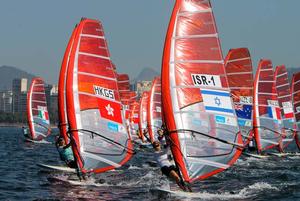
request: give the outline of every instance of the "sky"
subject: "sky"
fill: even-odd
[[[57,84],[60,67],[64,52],[73,28],[83,17],[98,19],[102,21],[112,60],[116,64],[118,72],[129,74],[131,79],[135,78],[142,69],[150,67],[160,72],[162,54],[165,36],[168,24],[175,0],[53,0],[49,1],[43,0],[10,0],[1,2],[0,13],[0,66],[5,65],[14,66],[33,74],[43,77],[48,83]],[[254,66],[258,63],[259,59],[264,58],[272,59],[274,65],[284,64],[288,67],[300,67],[299,43],[300,29],[299,23],[300,15],[300,0],[243,0],[211,0],[220,37],[224,58],[230,48],[246,47],[250,49]]]

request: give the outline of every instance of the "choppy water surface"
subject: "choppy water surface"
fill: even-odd
[[[149,149],[139,149],[138,152],[130,162],[124,167],[119,170],[98,175],[84,185],[73,185],[60,181],[55,181],[55,178],[65,179],[69,177],[66,173],[50,172],[35,165],[38,163],[51,164],[56,165],[61,164],[54,144],[34,144],[24,142],[20,128],[0,128],[0,155],[1,159],[0,168],[1,173],[0,180],[0,200],[123,200],[232,200],[246,201],[255,200],[300,200],[300,156],[293,156],[282,158],[275,157],[264,159],[258,159],[243,157],[230,169],[207,180],[195,184],[193,188],[196,193],[188,195],[180,193],[172,195],[158,192],[152,190],[158,187],[167,188],[169,184],[168,180],[162,176],[158,167],[153,167],[154,160]],[[54,142],[53,134],[48,140]],[[98,183],[102,179],[102,184]]]

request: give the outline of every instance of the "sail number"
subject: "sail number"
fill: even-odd
[[[94,91],[95,95],[100,96],[105,98],[109,98],[110,99],[115,100],[114,92],[113,90],[98,86],[94,86],[96,85],[92,86],[94,87]]]
[[[284,108],[292,108],[292,103],[288,101],[289,102],[282,102],[283,109]]]
[[[243,104],[252,104],[253,102],[252,97],[250,96],[240,96],[240,103]]]
[[[196,86],[203,86],[218,87],[222,87],[221,80],[220,81],[220,76],[215,75],[201,74],[192,74],[191,77],[192,75],[193,84]]]
[[[279,107],[279,105],[278,101],[274,100],[267,100],[268,106]]]

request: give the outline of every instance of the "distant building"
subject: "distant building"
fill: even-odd
[[[13,95],[12,91],[1,91],[0,94],[0,112],[11,113],[12,111],[12,105]]]
[[[52,124],[54,124],[58,123],[58,90],[58,86],[56,85],[48,85],[46,86],[45,87],[45,91],[46,95],[47,105],[50,116],[50,120]]]
[[[136,90],[139,97],[144,91],[148,91],[150,90],[152,85],[152,81],[138,81],[136,84]]]
[[[27,98],[28,80],[25,78],[21,78],[23,79],[14,79],[12,85],[12,111],[13,113],[26,112]]]

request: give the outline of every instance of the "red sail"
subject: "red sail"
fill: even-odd
[[[117,77],[119,89],[120,92],[129,92],[130,90],[130,83],[128,74],[117,74]]]
[[[73,45],[75,35],[77,30],[75,26],[70,39],[67,46],[63,59],[60,72],[58,86],[58,112],[59,122],[60,136],[62,136],[65,140],[65,142],[68,142],[69,140],[67,136],[68,123],[66,109],[66,85],[67,71],[70,57],[70,53]]]
[[[244,145],[247,145],[252,137],[253,133],[253,127],[252,123],[253,115],[253,73],[251,57],[248,48],[238,48],[236,49],[231,49],[228,54],[225,60],[225,65],[226,73],[230,90],[232,95],[235,109],[238,119],[238,123],[241,129],[242,134],[244,143]]]
[[[269,60],[261,60],[258,67],[255,78],[254,87],[254,118],[253,122],[254,126],[254,132],[257,148],[259,152],[268,150],[269,149],[280,146],[281,139],[281,135],[282,123],[280,109],[278,102],[278,100],[272,65],[272,62]]]
[[[289,80],[288,79],[288,75],[285,65],[280,65],[282,66],[277,66],[275,71],[274,78],[276,82],[276,88],[278,96],[278,100],[281,111],[282,121],[284,129],[283,130],[282,148],[284,149],[294,140],[296,127],[294,114],[292,101],[292,97]]]
[[[130,131],[132,138],[132,139],[136,139],[137,135],[139,138],[138,134],[139,128],[139,114],[140,110],[139,106],[139,101],[134,101],[131,105],[130,103],[129,111],[130,109],[129,120]]]
[[[46,97],[45,93],[44,82],[42,78],[34,78],[31,83],[31,85],[29,91],[27,95],[27,115],[28,123],[30,131],[30,139],[38,141],[42,140],[48,136],[51,132],[50,122],[49,115],[47,107]]]
[[[171,142],[171,148],[176,164],[179,168],[184,181],[189,182],[207,178],[224,170],[231,166],[240,156],[241,150],[235,146],[243,146],[242,138],[237,125],[237,119],[235,114],[225,73],[224,63],[222,55],[217,31],[211,6],[210,1],[199,1],[177,0],[170,21],[165,43],[162,67],[162,101],[164,118],[169,134]]]
[[[148,129],[147,126],[147,119],[148,107],[147,107],[149,99],[149,93],[150,92],[146,91],[142,93],[142,96],[140,100],[139,115],[139,134],[142,141],[145,142],[145,135],[149,135],[146,133]]]
[[[110,170],[119,167],[128,161],[132,156],[132,144],[129,136],[127,132],[125,123],[121,113],[121,104],[119,95],[116,75],[112,65],[108,48],[101,22],[97,20],[86,19],[82,19],[78,26],[70,56],[67,74],[66,94],[67,96],[67,113],[70,126],[72,141],[72,147],[79,167],[82,172],[93,172],[98,173]]]
[[[151,142],[154,142],[152,141],[157,140],[157,130],[162,128],[162,116],[161,97],[161,78],[159,77],[155,77],[153,82],[152,85],[151,89],[149,93],[148,110],[147,118],[148,130]]]
[[[295,74],[294,73],[292,80],[292,95],[293,105],[295,117],[297,127],[297,131],[299,131],[300,129],[300,72],[299,72]],[[297,145],[299,150],[300,150],[300,132],[297,132],[295,139]]]

